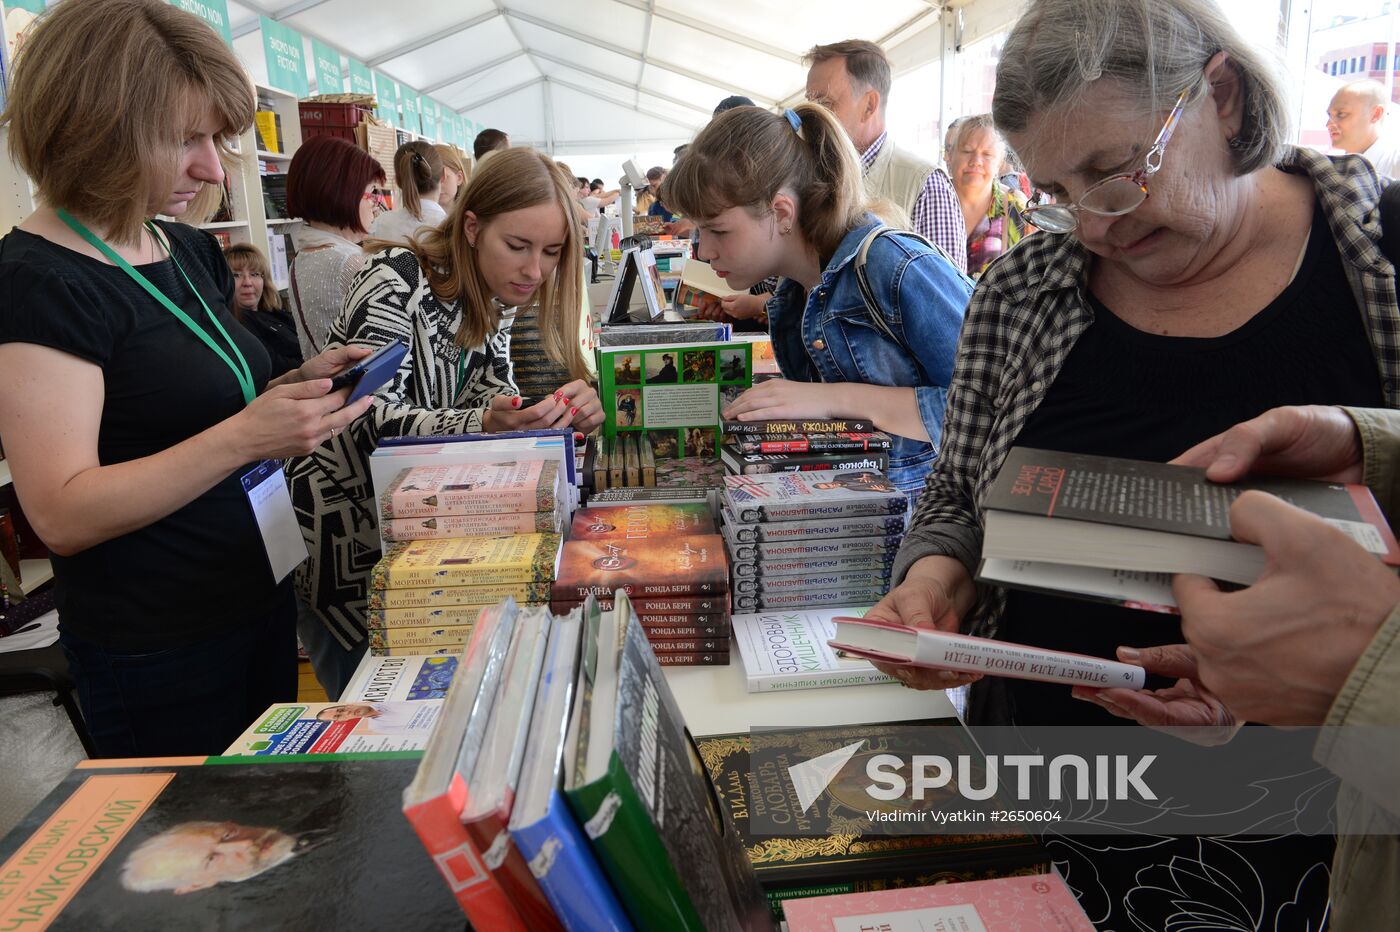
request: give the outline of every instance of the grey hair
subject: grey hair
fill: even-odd
[[[993,106],[996,125],[1003,134],[1023,132],[1035,115],[1075,106],[1092,83],[1102,78],[1117,80],[1130,92],[1138,92],[1144,110],[1169,111],[1181,93],[1202,82],[1203,67],[1216,52],[1225,51],[1241,83],[1243,116],[1240,132],[1229,150],[1239,176],[1273,165],[1280,159],[1290,133],[1287,94],[1277,66],[1266,54],[1246,43],[1214,0],[1034,0],[1012,29],[1003,48],[997,70]]]

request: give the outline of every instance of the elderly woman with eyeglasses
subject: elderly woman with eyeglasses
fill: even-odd
[[[1166,462],[1206,438],[1279,405],[1312,403],[1392,407],[1400,400],[1400,334],[1392,267],[1378,248],[1378,177],[1360,158],[1330,158],[1284,143],[1288,132],[1283,83],[1211,0],[1034,0],[1008,36],[998,66],[992,115],[1037,188],[1027,217],[1039,230],[985,273],[969,305],[950,388],[939,460],[914,513],[894,569],[897,586],[868,616],[1111,658],[1119,644],[1156,645],[1183,641],[1177,617],[976,583],[986,497],[1010,447],[1023,446]],[[1118,722],[1107,709],[1074,698],[1069,687],[1000,678],[983,680],[950,671],[900,672],[902,680],[921,689],[971,684],[968,718],[972,723],[1081,724]],[[1200,704],[1203,724],[1220,711]]]

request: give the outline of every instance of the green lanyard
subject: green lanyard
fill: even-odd
[[[167,251],[176,267],[237,360],[238,364],[203,328],[129,263],[64,209],[58,208],[57,214],[66,224],[138,284],[152,297],[175,316],[228,365],[233,372],[241,388],[245,403],[251,403],[257,394],[250,368],[237,346],[189,278],[158,229],[148,220],[146,226],[158,243]]]

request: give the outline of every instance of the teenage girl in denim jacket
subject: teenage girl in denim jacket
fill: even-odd
[[[862,294],[857,258],[864,241],[882,222],[869,211],[857,155],[842,127],[826,109],[814,104],[803,104],[780,115],[755,107],[737,107],[720,115],[703,130],[662,184],[661,200],[697,221],[700,235],[697,253],[732,287],[743,290],[775,274],[783,279],[768,306],[772,343],[784,378],[767,381],[745,392],[724,411],[724,417],[745,420],[780,418],[866,418],[894,437],[889,474],[901,489],[917,495],[936,456],[956,345],[972,283],[937,249],[910,233],[882,235],[870,242],[863,271],[870,301]]]

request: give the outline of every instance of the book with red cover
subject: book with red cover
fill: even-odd
[[[730,665],[730,655],[728,651],[705,652],[683,652],[653,651],[658,663],[663,666],[673,665],[680,666],[697,666]]]
[[[1095,932],[1092,923],[1058,873],[1031,875],[786,900],[783,906],[789,932],[929,932],[933,930],[963,930],[967,932],[1028,932],[1033,929],[1054,932]]]
[[[728,593],[728,567],[723,538],[717,534],[659,538],[635,543],[623,540],[569,541],[564,546],[553,591],[555,600],[580,599],[590,594],[605,596],[621,591],[638,595],[706,595]]]
[[[633,595],[629,597],[630,604],[645,623],[648,616],[659,614],[707,614],[728,612],[730,607],[727,595],[722,594],[714,596],[645,596]],[[556,614],[562,615],[575,608],[582,608],[583,599],[565,599],[557,596],[550,601],[551,610]],[[598,599],[600,610],[609,611],[613,609],[613,598],[601,595]]]

